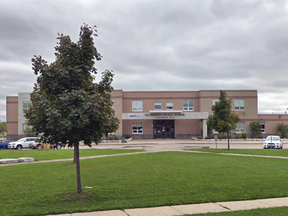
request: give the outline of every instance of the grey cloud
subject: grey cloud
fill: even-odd
[[[285,94],[288,90],[286,86],[288,62],[287,63],[288,45],[287,38],[288,4],[286,0],[271,1],[245,0],[241,1],[231,0],[219,0],[215,1],[207,0],[199,1],[181,0],[177,1],[167,0],[141,0],[137,1],[129,0],[118,1],[114,0],[101,0],[97,1],[87,0],[38,1],[34,0],[23,1],[17,0],[12,2],[3,0],[0,4],[0,22],[1,26],[0,35],[0,79],[2,83],[0,98],[0,110],[4,110],[3,106],[6,95],[16,95],[20,92],[32,90],[36,77],[31,69],[31,59],[35,54],[40,55],[50,63],[54,60],[54,47],[57,42],[57,33],[63,33],[71,36],[72,40],[78,40],[79,29],[82,24],[97,25],[99,37],[95,39],[95,44],[98,50],[104,57],[101,61],[95,63],[99,73],[97,77],[101,77],[101,71],[108,69],[114,70],[115,76],[113,84],[115,89],[132,90],[189,90],[212,89],[258,89],[259,97],[259,112],[270,112],[273,108],[270,102],[275,97],[281,105],[279,109],[283,110],[287,103]],[[0,120],[6,117],[0,112]]]

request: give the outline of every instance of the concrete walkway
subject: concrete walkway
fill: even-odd
[[[64,214],[58,216],[174,216],[188,214],[214,213],[221,212],[225,212],[243,210],[248,210],[260,208],[268,208],[288,206],[288,196],[283,198],[263,199],[243,201],[222,202],[210,203],[197,204],[185,205],[167,206],[147,208],[128,209],[122,210],[101,211],[80,213]]]

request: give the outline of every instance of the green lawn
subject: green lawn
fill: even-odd
[[[223,149],[190,149],[188,150],[195,151],[211,152],[220,153],[230,153],[241,154],[258,155],[275,156],[288,157],[288,149],[229,149],[231,150]]]
[[[288,168],[286,160],[275,159],[243,157],[209,154],[200,154],[187,152],[164,152],[122,156],[81,160],[81,172],[83,191],[80,195],[76,193],[76,177],[75,165],[70,162],[62,162],[35,164],[28,164],[0,167],[1,176],[0,181],[0,201],[1,205],[0,215],[40,215],[118,209],[187,204],[267,198],[288,196]],[[86,185],[93,188],[85,188]]]
[[[35,161],[43,160],[60,159],[73,158],[74,153],[74,149],[48,150],[33,150],[29,149],[31,150],[0,150],[0,159],[4,159],[26,157],[30,157],[34,158]],[[116,149],[80,149],[80,157],[86,156],[105,155],[124,153],[135,152],[139,152],[143,150]]]
[[[248,210],[242,211],[236,211],[226,212],[216,213],[200,214],[184,215],[187,216],[226,216],[287,216],[288,214],[288,207],[281,207],[277,208],[259,209]]]

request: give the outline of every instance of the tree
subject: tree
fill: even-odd
[[[92,83],[95,78],[93,74],[97,74],[97,70],[94,66],[95,60],[99,61],[102,57],[98,52],[94,44],[94,40],[93,36],[97,36],[96,26],[90,27],[85,24],[80,29],[79,41],[76,43],[71,41],[70,37],[62,34],[58,34],[58,38],[59,42],[55,48],[56,52],[56,57],[55,62],[49,64],[40,56],[35,56],[31,59],[35,75],[39,75],[35,84],[33,92],[31,94],[31,105],[25,113],[28,125],[29,123],[37,133],[43,133],[41,141],[52,144],[60,141],[74,147],[74,160],[76,164],[77,188],[78,193],[82,192],[80,173],[79,150],[79,141],[84,141],[84,144],[91,146],[92,140],[97,144],[100,140],[102,136],[117,130],[119,123],[112,108],[111,92],[113,89],[111,85],[114,75],[112,71],[106,70],[102,73],[101,81],[98,83]]]
[[[0,133],[8,132],[7,131],[7,127],[6,122],[0,122]]]
[[[287,137],[288,131],[288,125],[285,125],[284,123],[281,123],[277,124],[277,131],[278,135],[282,138]]]
[[[235,130],[237,125],[236,125],[240,120],[239,116],[233,112],[232,112],[231,108],[232,100],[226,98],[226,92],[221,90],[220,89],[220,94],[219,101],[216,102],[212,107],[213,114],[208,117],[207,123],[208,127],[210,127],[214,129],[220,133],[227,133],[228,143],[228,149],[230,149],[229,137],[230,133],[231,130]]]
[[[249,127],[250,127],[250,131],[251,131],[253,137],[260,135],[261,133],[260,128],[261,130],[261,126],[259,122],[260,121],[252,121],[254,122],[250,122]]]

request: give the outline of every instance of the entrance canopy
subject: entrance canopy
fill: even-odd
[[[172,111],[157,111],[153,110],[151,113],[151,111],[148,113],[122,113],[122,120],[144,119],[196,119],[207,120],[209,115],[209,113],[207,112],[187,112],[179,111],[175,110],[174,112]]]
[[[209,114],[208,112],[185,112],[177,110],[158,110],[152,110],[154,111],[149,111],[149,113],[122,113],[122,120],[141,120],[139,119],[148,120],[169,120],[188,119],[198,119],[202,120],[203,139],[208,136],[207,135],[207,124],[206,124]]]

